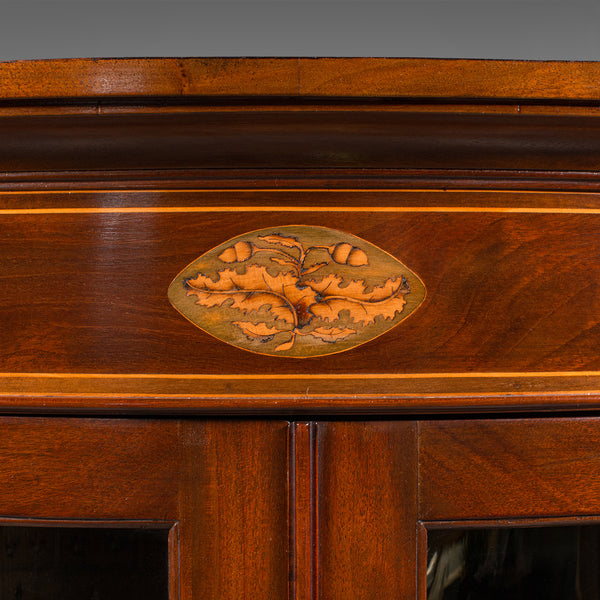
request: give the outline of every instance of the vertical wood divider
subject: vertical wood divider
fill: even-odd
[[[316,510],[315,501],[316,497],[315,458],[315,424],[311,422],[294,422],[290,428],[290,600],[316,600],[315,589],[316,545]]]
[[[408,421],[331,421],[319,423],[316,433],[318,452],[315,456],[317,463],[318,529],[315,535],[318,555],[316,600],[413,600],[417,597],[416,582],[417,558],[417,518],[416,423]]]
[[[181,570],[180,559],[179,528],[179,524],[175,523],[169,531],[168,541],[169,571],[169,600],[180,600],[180,574]]]
[[[288,487],[289,467],[287,456],[289,445],[289,422],[282,420],[190,420],[182,420],[181,431],[182,471],[180,477],[180,494],[181,594],[182,600],[253,600],[286,598],[289,589],[287,561],[289,555],[288,516]]]
[[[417,566],[416,573],[417,600],[427,600],[427,530],[424,524],[418,521],[417,526],[417,558],[416,562]]]

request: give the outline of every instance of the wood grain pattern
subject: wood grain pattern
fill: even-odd
[[[182,447],[182,471],[180,479],[180,540],[181,546],[182,598],[205,598],[209,600],[254,600],[258,598],[288,598],[288,423],[280,421],[221,421],[185,421],[181,423]]]
[[[283,189],[207,189],[172,190],[102,189],[85,191],[59,190],[0,190],[0,217],[10,214],[83,214],[124,213],[225,212],[253,213],[275,211],[289,213],[314,211],[336,213],[351,211],[398,213],[417,211],[432,212],[464,212],[539,213],[564,212],[569,214],[588,211],[600,214],[600,194],[575,192],[479,190],[467,189],[452,191],[441,189],[413,189],[406,187],[391,189],[362,189],[358,188],[314,189],[292,187]]]
[[[316,558],[316,463],[316,455],[315,422],[293,422],[290,427],[290,544],[290,600],[315,600],[317,571]]]
[[[293,59],[231,59],[208,58],[200,59],[87,59],[40,61],[15,61],[0,64],[0,77],[5,83],[2,94],[3,98],[81,98],[142,96],[251,95],[256,94],[295,95],[298,88],[297,61]]]
[[[170,596],[184,600],[377,600],[424,597],[426,527],[529,520],[539,525],[570,520],[597,520],[600,513],[600,420],[583,412],[600,410],[600,179],[599,64],[513,61],[447,61],[416,59],[87,59],[0,63],[0,411],[42,416],[0,417],[0,523],[169,527]],[[187,322],[169,306],[167,290],[176,273],[207,251],[250,230],[298,225],[333,228],[369,241],[407,264],[425,282],[429,295],[414,316],[381,336],[342,353],[303,359],[253,354],[216,340]],[[475,413],[511,411],[511,419]]]
[[[177,524],[169,534],[169,560],[171,597],[193,598],[199,594],[207,598],[227,598],[288,597],[288,424],[281,421],[198,421],[38,418],[22,419],[5,417],[0,420],[0,512],[6,522],[19,524],[97,527],[167,527]],[[252,572],[262,573],[254,582],[247,575]]]
[[[308,95],[322,95],[392,97],[496,98],[515,99],[564,98],[585,98],[596,97],[599,64],[591,62],[570,63],[571,70],[562,62],[450,60],[350,58],[346,59],[300,59],[299,63],[301,87],[302,92]]]
[[[340,599],[375,600],[415,597],[416,541],[416,424],[409,422],[319,422],[317,426],[319,578],[318,600]]]
[[[178,465],[176,424],[133,420],[29,419],[1,418],[0,426],[0,513],[4,516],[68,519],[128,519],[177,520],[177,489]]]
[[[597,215],[559,214],[414,213],[391,215],[350,211],[336,216],[337,227],[369,240],[394,256],[399,256],[427,283],[428,297],[416,313],[399,326],[370,343],[338,355],[311,359],[312,374],[516,372],[599,371],[597,282],[600,268],[596,260],[599,222]],[[255,215],[226,213],[195,214],[17,215],[3,217],[0,246],[3,263],[0,292],[3,368],[6,372],[225,374],[297,374],[296,362],[282,357],[257,357],[214,341],[181,318],[168,304],[167,290],[174,274],[204,251],[239,233],[267,223],[278,224],[300,222],[310,225],[329,225],[328,213],[294,213],[286,217],[275,211]]]
[[[0,63],[0,77],[5,83],[2,94],[6,98],[74,98],[140,96],[232,96],[255,95],[389,97],[521,98],[555,98],[579,100],[599,99],[597,87],[600,67],[594,62],[458,60],[372,58],[326,59],[267,59],[207,58],[163,59],[78,59],[43,61],[20,61]]]
[[[21,375],[1,378],[0,408],[6,414],[105,414],[138,415],[151,413],[165,415],[266,415],[289,414],[304,415],[392,415],[445,413],[534,412],[587,412],[600,410],[600,374],[553,374],[549,377],[521,376],[513,374],[498,377],[482,375],[471,377],[381,378],[365,375],[339,378],[331,375],[304,378],[302,373],[279,379],[268,377],[251,378],[226,376],[222,378],[197,377],[190,381],[183,375],[174,375],[170,379],[147,377],[128,378],[116,375],[98,379],[92,376]]]
[[[419,441],[420,518],[425,520],[534,517],[600,514],[600,461],[597,450],[600,439],[600,422],[595,418],[574,419],[526,419],[518,420],[430,421],[421,423]]]
[[[239,412],[284,409],[325,411],[329,405],[348,412],[382,411],[526,409],[597,407],[600,382],[596,329],[597,212],[595,195],[457,193],[364,193],[371,203],[360,205],[361,193],[349,196],[353,204],[340,205],[338,193],[306,192],[287,196],[287,204],[278,209],[275,203],[287,194],[276,192],[271,202],[253,207],[242,203],[248,198],[259,201],[260,193],[207,192],[207,205],[185,206],[171,207],[164,194],[140,193],[140,212],[125,211],[130,194],[105,194],[99,198],[108,212],[84,208],[91,194],[70,200],[55,193],[41,196],[49,209],[54,199],[67,205],[67,212],[3,214],[0,242],[2,257],[2,347],[4,372],[0,402],[8,410],[41,410],[50,401],[55,409],[149,410],[209,412],[220,409]],[[391,253],[404,258],[430,286],[430,295],[420,314],[357,352],[312,361],[311,373],[299,373],[297,366],[278,359],[235,357],[234,369],[229,352],[237,352],[195,331],[173,313],[165,298],[173,273],[212,245],[264,221],[295,223],[300,219],[318,225],[336,223],[373,241]],[[292,202],[301,197],[319,206],[302,208]],[[190,204],[190,194],[176,193],[176,199]],[[227,211],[216,203],[233,202]],[[427,199],[431,206],[415,205]]]

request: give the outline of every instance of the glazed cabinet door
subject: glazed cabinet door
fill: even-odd
[[[288,589],[287,555],[288,545],[287,512],[288,424],[281,421],[213,421],[140,419],[26,418],[0,418],[0,597],[30,599],[76,598],[165,600],[286,598]]]
[[[600,595],[600,422],[597,418],[541,419],[522,419],[426,421],[420,424],[419,449],[419,516],[420,520],[419,595],[420,600],[543,598],[547,600],[596,600]]]
[[[296,463],[299,471],[309,471],[299,460],[301,444],[312,451],[315,487],[312,504],[314,526],[312,588],[304,582],[296,598],[326,600],[474,600],[493,599],[596,600],[600,594],[600,420],[596,418],[458,419],[430,419],[424,420],[322,421],[312,425],[296,425]],[[302,557],[302,537],[296,539],[297,559]]]

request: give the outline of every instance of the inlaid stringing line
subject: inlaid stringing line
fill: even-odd
[[[340,212],[387,213],[485,213],[518,214],[586,214],[593,215],[600,214],[600,208],[566,208],[488,207],[368,207],[338,206],[334,207],[312,206],[295,206],[291,207],[281,206],[247,206],[179,207],[131,207],[65,208],[15,209],[0,209],[0,215],[82,214],[112,214],[175,213],[252,213],[263,212],[292,213],[307,212],[336,213]]]
[[[126,393],[104,392],[57,392],[53,391],[39,392],[0,392],[0,399],[5,398],[49,399],[81,399],[85,404],[85,399],[89,398],[134,401],[160,398],[169,399],[175,399],[208,400],[230,399],[259,400],[295,400],[301,397],[307,399],[314,395],[317,399],[341,399],[347,400],[354,398],[360,403],[366,400],[381,400],[382,395],[397,397],[412,398],[418,397],[419,403],[429,399],[480,398],[522,399],[523,397],[542,398],[561,396],[579,397],[584,396],[589,397],[593,404],[597,401],[593,396],[600,396],[600,390],[565,390],[557,389],[548,391],[508,392],[504,391],[494,392],[478,392],[466,391],[462,393],[430,392],[401,392],[393,394],[375,394],[325,393],[313,392],[308,395],[301,393],[292,394],[286,393],[277,394],[267,393],[246,394],[233,392],[228,394],[217,393],[191,394],[186,392],[174,393],[142,393],[134,392]]]
[[[100,373],[16,373],[0,373],[0,378],[57,378],[72,379],[76,378],[87,379],[184,379],[231,380],[258,380],[331,379],[345,380],[360,379],[447,379],[506,378],[579,377],[600,377],[600,371],[553,371],[549,372],[487,372],[417,373],[389,373],[353,374],[349,373],[337,374],[308,374],[304,373],[290,374],[169,374],[163,373],[153,374],[131,373],[122,374]]]
[[[45,195],[56,194],[60,195],[83,194],[146,194],[167,193],[171,194],[178,193],[305,193],[309,192],[328,193],[450,193],[510,194],[515,193],[521,194],[586,195],[598,195],[598,192],[567,191],[551,192],[546,190],[492,189],[486,190],[465,188],[465,189],[389,188],[211,188],[188,188],[168,189],[77,189],[55,190],[0,190],[0,195]]]

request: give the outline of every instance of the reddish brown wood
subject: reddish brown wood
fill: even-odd
[[[207,59],[88,59],[37,61],[20,61],[0,63],[0,78],[4,83],[2,97],[15,99],[52,98],[82,98],[144,96],[229,96],[264,94],[271,95],[296,95],[298,87],[297,59],[231,59],[209,58]]]
[[[541,524],[599,518],[598,418],[540,417],[540,412],[600,410],[599,202],[598,64],[509,61],[444,61],[416,59],[113,59],[0,63],[0,411],[56,416],[0,418],[0,516],[7,522],[169,527],[171,599],[359,600],[425,597],[425,527],[528,521]],[[167,287],[178,272],[204,252],[248,231],[287,225],[333,227],[374,243],[416,272],[428,288],[425,303],[404,323],[354,350],[305,360],[258,355],[221,343],[185,321],[167,302]],[[519,411],[524,419],[473,418],[480,411]],[[414,420],[426,413],[460,413],[463,419],[446,418]],[[60,418],[60,412],[90,414],[90,418]],[[153,419],[122,418],[138,412],[152,413]]]
[[[342,599],[380,600],[402,597],[412,599],[415,595],[416,542],[416,424],[411,422],[319,422],[317,426],[318,454],[318,541],[319,545],[318,582],[318,600]]]
[[[237,393],[216,394],[210,381],[200,381],[204,393],[164,395],[160,394],[89,394],[84,385],[79,393],[69,394],[38,393],[34,394],[5,394],[0,397],[0,406],[3,414],[33,415],[42,413],[87,415],[155,415],[254,416],[295,415],[302,418],[332,415],[360,416],[371,415],[402,415],[514,413],[596,413],[600,408],[599,390],[584,391],[588,386],[590,377],[583,375],[578,378],[579,393],[557,389],[551,392],[517,393],[509,392],[454,394],[449,391],[437,394],[416,390],[409,394],[389,390],[391,385],[381,386],[365,378],[347,381],[342,386],[333,377],[328,386],[330,393],[323,391],[308,396],[300,390],[300,382],[306,387],[306,382],[297,381],[291,394],[287,383],[281,383],[288,389],[286,394],[269,394],[267,390],[279,387],[280,381],[267,379],[261,387],[254,386],[255,380],[241,380],[237,382],[240,387],[246,382],[253,387],[255,394]],[[537,383],[535,378],[513,380],[516,389]],[[352,393],[360,385],[365,386],[368,381],[371,394]],[[445,377],[435,382],[440,387],[453,387]],[[488,387],[497,385],[495,379],[485,382]],[[559,376],[551,378],[561,383]],[[227,388],[222,383],[218,388]]]
[[[419,441],[420,518],[427,520],[469,519],[582,515],[600,515],[600,461],[597,450],[600,439],[600,421],[594,418],[576,419],[546,419],[452,421],[430,421],[421,423]]]
[[[182,599],[205,598],[209,600],[250,600],[262,598],[286,598],[288,594],[288,423],[280,421],[243,421],[185,421],[181,423],[182,457],[182,470],[180,478],[180,526]]]
[[[79,59],[44,61],[20,61],[0,63],[0,78],[3,82],[3,97],[16,99],[73,97],[80,98],[136,96],[246,96],[250,95],[388,97],[479,98],[534,99],[547,98],[581,100],[599,99],[597,84],[599,73],[598,64],[591,62],[525,61],[398,59],[389,58],[309,59],[263,59],[211,58],[163,59]]]
[[[177,483],[178,479],[177,428],[175,423],[129,420],[25,419],[0,419],[0,512],[3,516],[75,519],[132,519],[177,520]]]
[[[169,536],[170,597],[186,599],[201,595],[206,598],[237,598],[286,597],[288,589],[288,500],[287,423],[279,421],[265,422],[214,422],[141,420],[36,418],[32,419],[4,418],[0,420],[0,510],[5,522],[18,524],[96,527],[172,527]],[[252,581],[248,574],[259,572],[262,576]]]
[[[352,58],[348,59],[299,59],[301,91],[308,95],[368,96],[383,97],[504,98],[508,99],[523,98],[531,99],[548,98],[583,98],[594,97],[598,93],[597,82],[598,63],[589,62],[569,63],[570,69],[562,62],[453,60]]]
[[[124,189],[140,191],[161,189],[171,191],[235,190],[264,192],[283,190],[286,199],[300,191],[342,191],[351,197],[354,191],[364,192],[374,188],[391,191],[438,191],[514,190],[539,191],[558,190],[571,194],[575,192],[598,192],[600,179],[597,172],[547,172],[512,170],[462,169],[445,170],[433,169],[354,169],[340,168],[325,173],[317,168],[305,169],[247,169],[241,170],[224,169],[159,169],[151,170],[54,172],[50,173],[30,172],[5,173],[0,181],[0,190],[10,195],[23,192],[23,207],[36,207],[30,196],[39,192],[40,187],[52,193],[68,192],[76,198],[79,192],[86,190],[94,194],[118,190],[120,194],[105,199],[114,203]],[[98,203],[90,199],[90,207]],[[4,194],[0,198],[6,203]]]
[[[296,422],[291,425],[290,432],[290,541],[293,545],[290,549],[290,600],[315,600],[316,568],[315,561],[316,543],[316,505],[315,424],[310,422]]]
[[[468,213],[457,209],[374,212],[358,209],[339,212],[322,211],[178,212],[51,214],[4,215],[0,246],[4,262],[0,292],[0,315],[4,325],[3,368],[6,372],[115,374],[107,378],[6,378],[4,394],[75,393],[207,395],[304,395],[345,397],[351,393],[375,395],[544,393],[593,391],[599,389],[598,300],[593,283],[600,275],[597,260],[599,234],[597,214],[495,212],[477,208]],[[334,226],[369,240],[407,264],[423,281],[429,293],[424,303],[407,321],[364,346],[343,353],[311,359],[311,371],[295,379],[301,368],[296,360],[256,355],[220,342],[189,324],[168,304],[167,289],[174,275],[199,255],[230,238],[265,224],[295,223]],[[176,375],[221,375],[206,388],[193,379],[177,379]],[[142,389],[140,379],[120,380],[118,373],[149,375]],[[276,391],[260,376],[283,377]],[[311,373],[335,377],[306,382]],[[380,375],[372,384],[361,375]],[[153,373],[170,375],[168,379],[152,378]]]
[[[419,600],[427,600],[427,571],[428,557],[427,534],[427,527],[421,522],[419,522],[417,528],[417,583],[416,581],[417,593],[416,598]],[[450,526],[455,523],[453,521]]]
[[[359,187],[332,189],[313,189],[296,185],[282,190],[265,188],[253,189],[254,183],[249,187],[235,190],[202,188],[181,190],[139,190],[135,189],[76,191],[57,190],[53,191],[0,191],[0,219],[10,215],[43,214],[127,214],[147,216],[180,211],[189,214],[196,212],[219,212],[219,208],[244,214],[271,210],[281,213],[316,210],[330,213],[332,220],[340,213],[356,210],[367,212],[398,212],[410,210],[460,212],[512,212],[563,212],[568,215],[572,211],[600,210],[600,193],[548,191],[461,190],[419,189],[401,186],[373,190]]]

